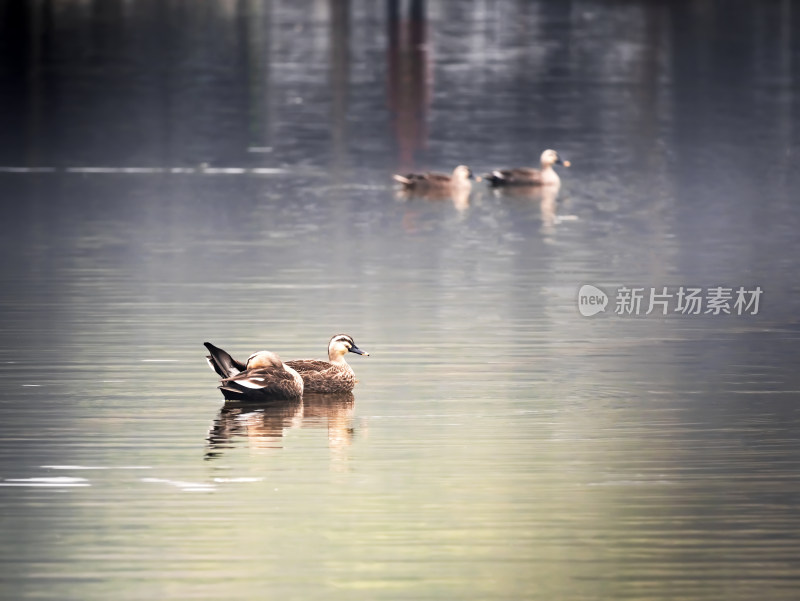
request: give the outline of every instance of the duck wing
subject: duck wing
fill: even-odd
[[[320,360],[292,360],[284,363],[299,373],[304,378],[309,375],[315,375],[320,374],[334,367],[332,363]]]
[[[448,185],[451,180],[451,176],[447,174],[436,172],[428,172],[421,175],[427,183],[433,185]]]
[[[355,375],[347,363],[337,364],[319,360],[295,360],[286,362],[286,365],[299,373],[304,383],[304,393],[321,393],[326,394],[348,392],[352,390],[356,382]]]
[[[223,379],[231,377],[245,370],[246,365],[232,358],[230,354],[206,341],[204,345],[210,353],[206,358],[211,368]]]
[[[226,398],[257,397],[283,398],[285,399],[298,398],[302,395],[302,386],[298,386],[294,376],[282,366],[276,367],[271,366],[246,370],[227,378],[223,378],[220,388]]]
[[[406,187],[417,187],[436,186],[449,185],[451,177],[447,174],[436,172],[428,172],[424,173],[411,173],[404,175],[394,175],[393,178]]]
[[[542,183],[542,174],[539,169],[522,167],[523,168],[502,169],[494,170],[484,178],[493,186],[514,185],[538,185]]]

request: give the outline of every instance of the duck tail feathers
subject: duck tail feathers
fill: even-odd
[[[508,181],[506,174],[499,170],[495,170],[490,173],[483,175],[483,179],[493,186],[505,185]]]
[[[393,179],[399,183],[405,185],[403,186],[407,186],[411,184],[411,180],[407,177],[402,175],[397,174],[393,174]]]
[[[239,373],[245,369],[245,365],[235,360],[225,351],[207,342],[203,344],[211,354],[206,357],[207,361],[212,370],[216,372],[221,378],[229,378]]]

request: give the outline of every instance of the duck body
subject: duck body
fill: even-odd
[[[305,391],[309,393],[336,393],[352,391],[357,381],[353,370],[347,363],[341,364],[335,364],[320,360],[293,360],[287,364],[298,372],[303,380]]]
[[[286,400],[301,399],[304,389],[303,379],[297,371],[281,361],[277,354],[267,351],[260,351],[251,355],[245,364],[236,360],[225,351],[207,342],[204,343],[210,354],[206,358],[210,366],[221,378],[219,388],[226,400],[231,400],[255,402],[273,400]]]
[[[560,178],[556,172],[551,167],[548,172],[533,168],[514,168],[494,170],[485,176],[486,181],[491,185],[495,187],[504,186],[533,186],[556,185],[560,185]]]
[[[357,347],[352,337],[346,334],[338,334],[331,338],[328,348],[328,361],[318,360],[296,360],[288,361],[287,365],[300,374],[304,384],[304,390],[308,393],[321,393],[325,394],[349,392],[353,390],[357,380],[354,372],[345,359],[345,355],[350,352],[366,356],[370,355]]]
[[[494,170],[490,173],[483,177],[492,187],[511,186],[560,186],[560,178],[558,174],[553,168],[554,164],[570,165],[569,161],[562,161],[556,151],[548,149],[543,152],[540,158],[541,168],[524,167]]]
[[[403,191],[425,194],[430,194],[440,192],[448,192],[456,190],[471,190],[472,171],[464,165],[459,165],[454,170],[452,175],[437,172],[411,173],[405,175],[395,174],[392,178],[401,184]]]
[[[220,377],[220,388],[226,400],[255,402],[271,400],[290,400],[302,398],[303,393],[340,393],[352,391],[357,381],[354,372],[344,358],[348,352],[369,356],[369,354],[357,347],[352,337],[346,334],[339,334],[332,337],[328,346],[328,361],[316,360],[298,360],[283,362],[278,355],[269,351],[260,351],[250,356],[245,363],[236,360],[230,354],[208,342],[204,343],[210,354],[206,358],[209,365]]]

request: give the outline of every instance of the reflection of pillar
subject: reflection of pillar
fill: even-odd
[[[389,108],[392,114],[392,123],[398,151],[398,167],[403,170],[415,168],[415,153],[427,147],[427,110],[430,98],[430,77],[427,41],[427,22],[424,0],[410,0],[409,19],[403,20],[400,16],[400,0],[388,0],[388,39],[389,43],[387,92]]]
[[[347,154],[346,144],[349,72],[349,43],[350,25],[349,20],[350,4],[349,0],[330,0],[331,15],[330,48],[330,80],[332,100],[331,111],[333,160],[335,164],[341,165]]]
[[[43,27],[44,13],[51,10],[50,2],[31,2],[29,45],[27,72],[28,104],[27,110],[28,118],[25,137],[26,141],[26,149],[25,164],[32,167],[41,166],[42,161],[40,143],[40,139],[42,132],[43,100],[45,93],[42,76],[42,43],[44,35]]]
[[[247,38],[247,72],[249,120],[248,144],[252,150],[261,151],[271,146],[272,134],[271,102],[269,86],[270,80],[270,38],[269,33],[271,9],[269,0],[247,0],[246,30]]]
[[[50,15],[52,8],[49,0],[32,0],[28,2],[7,2],[3,5],[0,23],[0,39],[2,43],[2,83],[3,87],[2,114],[6,116],[1,125],[0,164],[7,165],[23,164],[30,167],[41,166],[46,159],[40,155],[51,147],[40,139],[47,129],[43,121],[46,116],[47,98],[46,94],[48,77],[52,77],[52,69],[43,69],[52,21]]]
[[[791,173],[791,164],[797,159],[792,155],[793,141],[795,130],[796,116],[792,116],[792,107],[797,105],[795,101],[796,85],[786,85],[781,96],[784,100],[780,104],[780,108],[778,112],[779,126],[777,130],[781,139],[781,156],[780,161],[784,173]],[[778,29],[778,60],[780,80],[784,82],[793,82],[792,67],[793,32],[797,31],[796,26],[792,22],[792,7],[791,0],[782,0],[780,7],[780,25]]]
[[[665,160],[664,151],[665,146],[651,143],[660,137],[660,126],[665,117],[670,117],[670,107],[665,105],[660,82],[665,70],[669,76],[669,57],[665,51],[667,45],[664,38],[665,30],[664,23],[668,23],[669,17],[666,7],[655,4],[642,6],[642,19],[648,42],[641,49],[638,64],[639,69],[635,76],[638,84],[636,88],[638,96],[636,102],[640,113],[638,118],[630,120],[629,125],[634,131],[631,138],[635,144],[641,146],[636,150],[638,156],[651,163],[650,167],[654,169],[663,169]]]
[[[155,135],[159,140],[158,147],[158,156],[154,156],[153,160],[164,166],[173,164],[177,155],[184,158],[175,146],[176,136],[172,117],[174,109],[173,101],[176,77],[175,72],[175,56],[170,47],[170,41],[172,22],[165,3],[155,3],[156,18],[154,27],[157,32],[155,48],[150,51],[159,55],[160,67],[156,72],[157,82],[155,93],[159,99],[158,105],[160,110],[156,120]]]

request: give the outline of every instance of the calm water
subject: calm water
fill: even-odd
[[[477,599],[790,600],[800,591],[800,376],[798,152],[800,13],[793,2],[436,2],[416,20],[409,2],[99,2],[1,2],[0,195],[3,205],[0,333],[0,595],[4,599]],[[241,357],[266,347],[288,358],[324,356],[328,338],[347,331],[371,356],[350,359],[360,381],[353,394],[263,407],[224,406],[201,345],[207,339]],[[558,196],[497,195],[478,184],[467,201],[400,199],[391,186],[392,172],[469,165],[479,174],[494,167],[533,164],[548,146],[572,161]],[[757,315],[615,315],[616,291],[621,287],[763,289]],[[604,315],[583,317],[576,296],[582,284],[594,284],[611,295]]]

